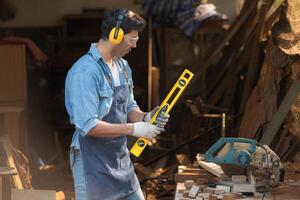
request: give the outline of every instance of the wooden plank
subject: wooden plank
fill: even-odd
[[[222,66],[223,74],[219,73],[223,79],[222,84],[219,84],[217,88],[213,92],[209,98],[208,102],[213,105],[219,102],[219,101],[223,96],[223,100],[222,107],[229,107],[233,105],[234,96],[235,92],[236,84],[238,80],[241,69],[248,67],[248,74],[247,74],[241,102],[240,107],[243,109],[250,93],[253,87],[257,71],[258,56],[259,50],[260,33],[263,28],[265,15],[270,1],[266,0],[263,4],[258,13],[254,12],[250,15],[248,20],[243,25],[240,29],[241,29],[232,40],[230,44],[233,47],[239,47],[235,49],[244,49],[231,56],[228,63],[226,64],[224,68]],[[230,67],[230,71],[224,75],[224,69],[229,67]],[[214,81],[210,84],[213,86],[217,81]],[[226,87],[231,89],[227,91]],[[219,79],[214,78],[214,80],[218,80]],[[226,54],[226,49],[224,54]]]
[[[249,49],[253,44],[254,37],[256,34],[255,30],[256,20],[256,12],[253,11],[248,17],[248,20],[241,26],[239,30],[234,37],[230,40],[230,44],[224,51],[224,55],[217,65],[218,73],[214,77],[210,84],[207,94],[208,98],[208,103],[212,105],[216,105],[221,99],[223,97],[223,107],[231,106],[230,102],[233,101],[235,92],[236,85],[236,81],[238,81],[240,75],[240,71],[247,66],[251,59],[250,58]],[[236,51],[236,49],[240,49],[234,54],[231,53],[234,51]],[[231,84],[231,87],[227,86]],[[229,90],[226,88],[232,88]]]
[[[266,17],[266,20],[264,28],[262,35],[262,38],[264,38],[268,35],[270,31],[273,26],[273,25],[278,18],[279,14],[280,14],[281,6],[285,1],[286,0],[275,0],[272,5],[271,5]]]
[[[239,137],[254,138],[255,134],[256,134],[260,127],[270,122],[275,113],[277,109],[277,93],[276,88],[279,88],[278,83],[280,80],[274,75],[277,73],[276,68],[272,66],[271,57],[272,59],[271,53],[272,49],[278,48],[273,44],[273,40],[269,39],[266,49],[266,54],[264,59],[264,63],[261,70],[258,82],[256,86],[253,90],[247,102],[245,110],[243,112],[246,114],[242,117],[239,133]],[[240,124],[239,119],[237,124]]]
[[[206,180],[208,182],[214,180],[214,176],[211,174],[206,172],[202,173],[196,172],[179,172],[181,173],[176,173],[174,177],[176,183],[181,182],[183,182],[187,180],[194,180],[196,182],[200,180]]]
[[[239,62],[244,61],[241,63],[245,63],[245,61],[248,61],[249,54],[248,51],[242,51],[241,49],[247,49],[246,46],[248,46],[249,37],[251,37],[251,34],[254,28],[254,24],[253,22],[255,18],[255,14],[251,14],[248,19],[240,28],[234,37],[229,41],[227,42],[230,42],[228,46],[229,47],[224,48],[222,57],[218,62],[218,64],[213,68],[217,69],[218,74],[214,74],[214,79],[210,81],[209,85],[208,86],[207,96],[212,96],[213,91],[218,87],[224,84],[220,84],[221,80],[226,80],[228,75],[228,71],[238,67],[236,63],[237,61]],[[240,50],[233,54],[237,49],[240,49]],[[239,75],[239,72],[234,73]],[[244,58],[246,54],[247,58]]]
[[[271,5],[269,10],[266,16],[266,20],[268,20],[276,11],[280,9],[281,5],[286,1],[282,0],[276,0],[274,1],[273,1],[272,5]]]
[[[56,191],[52,190],[24,190],[12,189],[12,200],[56,200]]]
[[[296,80],[292,85],[276,113],[267,129],[264,133],[260,141],[260,143],[268,145],[270,145],[273,140],[275,137],[281,125],[287,114],[290,110],[291,107],[300,91],[300,80]]]
[[[10,143],[8,139],[6,138],[0,138],[0,143],[2,144],[5,154],[7,158],[8,166],[13,168],[16,169],[17,173],[17,174],[12,176],[14,184],[17,189],[24,189],[23,185],[20,178],[13,156],[11,149]]]
[[[1,70],[0,77],[0,101],[14,101],[18,100],[22,101],[27,99],[27,85],[26,72],[25,49],[25,45],[0,45],[0,59],[1,61],[0,66]]]
[[[220,178],[222,178],[226,177],[226,175],[220,166],[214,163],[206,162],[202,160],[203,161],[199,160],[198,159],[198,164],[203,168],[205,169],[216,176]]]
[[[197,172],[201,173],[199,172],[203,172],[204,169],[200,169],[199,167],[190,166],[182,165],[178,165],[178,173],[185,172],[193,172],[193,173]]]
[[[253,40],[251,40],[250,51],[250,55],[251,53],[249,60],[250,60],[247,72],[246,79],[244,84],[240,107],[239,112],[243,112],[246,105],[248,99],[255,84],[255,81],[257,76],[259,65],[258,67],[259,60],[260,46],[261,36],[263,32],[264,28],[265,21],[266,15],[270,6],[271,1],[269,0],[266,0],[262,1],[262,4],[257,15],[258,17],[257,25],[255,26],[255,30]]]

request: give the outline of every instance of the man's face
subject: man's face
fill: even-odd
[[[114,50],[114,55],[118,57],[122,57],[129,53],[130,52],[132,48],[136,48],[137,46],[137,42],[139,38],[138,36],[138,32],[136,31],[132,31],[129,33],[125,34],[121,43],[115,46]]]

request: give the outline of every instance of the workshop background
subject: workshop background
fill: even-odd
[[[67,71],[78,58],[86,52],[92,42],[97,42],[99,38],[101,21],[107,9],[123,7],[138,12],[146,19],[148,24],[145,30],[141,33],[137,48],[126,57],[133,71],[134,91],[136,99],[142,110],[149,110],[163,101],[184,69],[188,69],[195,75],[170,113],[170,120],[166,129],[155,144],[147,147],[140,157],[132,157],[146,199],[240,199],[242,195],[237,194],[218,196],[212,190],[208,196],[191,196],[190,191],[191,185],[211,186],[221,178],[222,168],[204,169],[199,159],[218,139],[226,137],[238,137],[254,139],[258,142],[269,146],[279,157],[283,166],[280,185],[274,188],[267,188],[265,199],[300,199],[298,192],[300,188],[300,94],[300,2],[296,0],[113,0],[105,1],[85,0],[0,0],[0,150],[1,160],[0,171],[1,181],[0,200],[70,200],[75,198],[68,154],[70,142],[74,129],[69,123],[64,104],[64,82]],[[177,188],[183,183],[185,187],[183,191]],[[135,138],[129,138],[131,147]]]

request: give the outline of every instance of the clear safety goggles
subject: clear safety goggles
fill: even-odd
[[[127,35],[126,36],[125,34],[124,39],[129,45],[134,46],[136,45],[139,39],[138,35],[137,37],[131,37]]]

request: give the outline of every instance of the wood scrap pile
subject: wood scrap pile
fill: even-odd
[[[283,159],[290,159],[298,151],[300,129],[299,108],[298,83],[300,66],[299,57],[299,39],[300,30],[299,25],[300,5],[299,1],[291,0],[246,0],[240,15],[232,25],[224,37],[216,46],[203,64],[195,74],[194,85],[199,94],[187,100],[185,105],[173,112],[172,117],[175,123],[171,123],[171,131],[181,142],[198,134],[206,127],[212,127],[221,126],[221,118],[208,120],[204,117],[208,114],[215,114],[220,115],[226,112],[226,136],[254,138],[268,145],[278,153]],[[209,134],[201,138],[207,149],[220,135],[221,129],[216,129],[213,135]],[[203,90],[200,84],[205,73],[207,87],[205,92],[198,90]],[[204,149],[200,141],[196,145],[201,153]],[[189,150],[193,152],[193,146]]]
[[[186,182],[177,184],[175,200],[190,200],[194,199],[199,200],[220,200],[218,199],[227,200],[233,200],[242,198],[243,195],[240,193],[231,193],[227,191],[226,192],[227,188],[214,188],[208,187],[204,185],[200,185],[189,181],[184,181]]]

